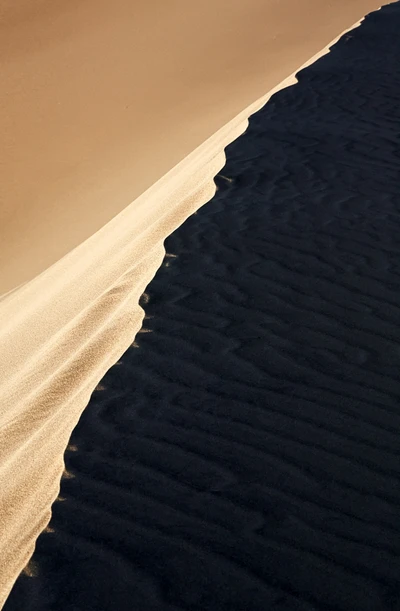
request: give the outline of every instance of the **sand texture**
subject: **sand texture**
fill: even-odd
[[[0,98],[0,130],[2,141],[0,172],[0,295],[34,277],[93,234],[220,128],[291,74],[347,27],[380,5],[379,0],[221,0],[0,0],[0,66],[2,94]]]
[[[167,201],[157,196],[144,201],[155,207],[149,234],[131,232],[129,210],[93,238],[43,276],[41,299],[80,261],[87,265],[79,278],[99,277],[96,256],[115,230],[126,236],[126,269],[121,269],[122,252],[107,251],[105,269],[110,275],[98,289],[98,301],[70,322],[71,335],[62,327],[43,348],[43,371],[26,363],[26,373],[16,369],[2,426],[9,434],[1,461],[1,484],[10,496],[3,519],[1,552],[17,554],[16,564],[3,564],[3,594],[47,519],[62,464],[61,448],[69,441],[64,476],[48,529],[37,540],[35,555],[9,595],[4,611],[184,611],[398,611],[400,598],[399,460],[400,268],[400,77],[400,3],[395,3],[369,15],[359,28],[342,37],[329,53],[298,74],[299,84],[279,92],[251,119],[248,131],[227,148],[227,164],[216,179],[218,189],[212,201],[192,216],[167,239],[164,263],[140,301],[148,317],[135,342],[102,380],[69,440],[96,378],[102,375],[142,323],[136,300],[163,258],[162,238],[211,195],[211,177],[224,165],[223,153],[211,157],[226,140],[213,141],[206,166],[196,166],[191,187]],[[22,291],[17,291],[13,318],[26,314]],[[56,366],[50,381],[45,374],[50,355]],[[61,290],[60,310],[69,307]],[[34,377],[49,385],[40,390]],[[79,291],[70,275],[71,292]],[[244,122],[231,129],[244,130]]]
[[[254,78],[252,89],[248,80],[228,79],[229,69],[217,75],[224,88],[225,105],[219,105],[210,81],[203,83],[210,100],[201,113],[196,105],[187,114],[180,105],[173,139],[165,140],[161,131],[137,131],[128,143],[137,157],[129,157],[129,176],[143,176],[142,167],[136,160],[150,150],[152,161],[147,179],[161,176],[161,160],[168,164],[210,130],[215,133],[132,202],[136,190],[115,165],[109,164],[107,173],[101,165],[108,157],[98,144],[91,152],[96,168],[96,181],[87,169],[90,189],[80,175],[82,156],[88,155],[83,143],[94,136],[86,113],[84,124],[79,123],[79,143],[73,138],[77,131],[67,129],[69,106],[65,103],[55,119],[47,106],[53,87],[69,87],[71,74],[63,69],[72,65],[77,75],[85,61],[75,53],[79,47],[76,36],[86,40],[89,26],[79,11],[79,24],[86,23],[86,29],[72,28],[74,39],[67,64],[57,63],[57,70],[48,67],[58,56],[53,44],[30,51],[22,45],[48,41],[56,24],[61,23],[51,8],[27,15],[11,4],[4,10],[2,23],[9,23],[0,44],[9,51],[9,67],[4,72],[7,92],[12,91],[22,74],[30,74],[35,82],[25,79],[20,84],[20,97],[1,100],[6,106],[4,136],[11,141],[2,168],[4,203],[2,214],[7,221],[1,225],[4,257],[2,267],[5,293],[0,301],[0,402],[0,606],[32,554],[36,538],[49,522],[51,505],[58,495],[60,479],[64,468],[63,455],[70,436],[97,383],[133,341],[142,324],[143,310],[138,306],[139,298],[163,261],[165,240],[185,219],[213,196],[215,189],[213,178],[225,163],[224,148],[247,128],[247,117],[266,103],[273,91],[295,82],[294,75],[281,82],[291,64],[297,66],[327,35],[348,24],[347,18],[371,6],[371,2],[354,2],[340,11],[324,10],[323,26],[300,36],[283,54],[278,70],[265,69],[251,44],[247,51],[247,68]],[[129,135],[128,114],[123,122],[117,106],[92,105],[89,96],[81,107],[96,118],[96,131],[111,125]],[[277,4],[276,20],[269,21],[274,12],[264,13],[264,38],[291,34],[298,29],[297,12],[283,14]],[[79,230],[91,231],[110,217],[114,218],[49,268],[44,269],[54,256],[83,237]],[[230,86],[239,82],[253,96],[258,89],[268,93],[245,108],[238,90]],[[228,34],[240,23],[225,21],[225,59],[238,51]],[[136,125],[150,126],[159,114],[141,114],[134,104]],[[240,24],[239,33],[258,27],[257,12]],[[157,98],[161,116],[165,105],[176,110],[176,98]],[[101,71],[101,81],[114,83],[115,67]],[[135,85],[154,83],[154,72],[144,72]],[[92,91],[87,72],[76,92]],[[192,138],[188,120],[203,128]],[[21,47],[14,57],[12,42],[18,33]],[[96,185],[106,189],[109,198],[97,198]],[[274,64],[272,49],[261,61]],[[227,123],[223,122],[234,109],[242,111]],[[213,62],[201,59],[206,75]],[[24,205],[18,203],[17,191],[24,194]],[[41,87],[35,80],[52,78]],[[185,125],[187,142],[178,130]],[[71,191],[64,178],[75,181]],[[23,28],[29,28],[29,38],[23,38]],[[218,114],[210,112],[210,108],[225,109]],[[33,39],[38,27],[43,37]],[[169,49],[173,51],[176,40],[172,37]],[[37,164],[47,165],[43,175]],[[73,104],[75,121],[80,117]],[[76,163],[70,164],[71,149]],[[314,19],[321,17],[317,6]],[[41,138],[35,141],[36,127]],[[123,211],[115,215],[128,202]]]

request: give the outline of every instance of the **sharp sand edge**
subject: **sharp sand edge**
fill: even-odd
[[[36,278],[3,296],[0,302],[1,355],[0,468],[1,505],[0,512],[0,608],[5,601],[18,575],[33,554],[36,538],[49,522],[51,505],[58,495],[60,480],[64,466],[63,455],[71,433],[97,384],[133,341],[141,326],[144,313],[137,302],[160,266],[164,255],[163,241],[193,213],[212,198],[215,191],[214,177],[225,164],[225,148],[246,130],[249,117],[265,105],[274,93],[297,82],[296,76],[292,74],[242,112],[205,142],[98,232]],[[304,64],[296,73],[327,53],[341,36],[361,24],[362,18]]]

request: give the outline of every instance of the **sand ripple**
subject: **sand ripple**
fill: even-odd
[[[166,240],[167,258],[142,300],[147,317],[135,343],[103,379],[74,431],[66,457],[66,471],[48,531],[39,537],[31,566],[18,580],[6,604],[6,611],[160,610],[393,611],[399,607],[399,504],[399,347],[400,235],[398,185],[400,170],[399,3],[371,15],[359,29],[342,38],[330,54],[300,73],[298,85],[277,94],[251,121],[247,134],[228,148],[226,166],[216,180],[218,191],[213,200]]]

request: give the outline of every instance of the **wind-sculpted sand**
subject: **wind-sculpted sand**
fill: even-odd
[[[0,0],[0,66],[2,94],[0,98],[0,131],[2,140],[0,226],[0,294],[34,277],[98,230],[219,129],[291,74],[351,24],[379,6],[379,0],[343,0],[332,2],[317,0],[207,0],[188,2],[184,0],[34,0]]]
[[[328,55],[299,74],[299,85],[280,92],[250,120],[248,132],[227,149],[227,165],[217,179],[218,191],[212,203],[202,208],[166,240],[167,258],[141,301],[148,317],[134,344],[102,381],[73,434],[66,456],[66,472],[48,531],[39,537],[34,557],[9,597],[5,611],[100,611],[117,610],[198,611],[394,611],[399,608],[400,576],[399,354],[400,232],[399,199],[400,49],[400,3],[369,16],[361,27],[343,38]]]
[[[307,30],[307,35],[303,35],[293,48],[286,52],[287,63],[277,71],[274,63],[273,78],[266,67],[268,56],[263,58],[265,75],[260,70],[260,63],[254,73],[254,64],[260,57],[247,54],[247,69],[252,73],[252,83],[258,85],[250,91],[262,91],[266,82],[268,85],[263,89],[270,92],[245,108],[243,98],[235,98],[235,104],[241,104],[235,108],[230,96],[238,92],[238,89],[231,89],[233,80],[226,80],[223,100],[226,100],[228,110],[209,116],[197,109],[199,124],[203,127],[198,132],[194,129],[185,140],[183,131],[177,130],[177,140],[180,145],[173,146],[170,159],[166,154],[169,147],[150,138],[151,152],[145,152],[146,147],[145,131],[139,145],[126,136],[131,146],[143,147],[144,159],[157,156],[158,146],[163,163],[155,161],[154,173],[150,172],[137,183],[143,187],[147,181],[155,183],[141,195],[138,193],[133,203],[127,206],[122,203],[133,183],[125,181],[125,169],[121,168],[121,173],[112,172],[108,183],[108,176],[104,177],[97,166],[96,182],[107,184],[109,189],[121,181],[124,187],[118,187],[114,207],[111,204],[102,208],[104,198],[100,201],[98,209],[91,198],[97,193],[95,187],[82,190],[79,198],[74,202],[74,191],[68,194],[73,199],[56,201],[53,206],[61,212],[51,220],[51,193],[43,194],[47,197],[47,205],[43,207],[45,215],[41,217],[41,208],[32,200],[32,208],[27,210],[27,218],[37,219],[38,224],[41,218],[48,232],[57,228],[52,236],[41,235],[43,244],[40,239],[31,241],[26,229],[22,231],[23,238],[18,238],[17,228],[24,208],[16,208],[16,220],[9,217],[7,209],[2,210],[9,221],[10,241],[5,243],[4,253],[11,257],[7,263],[10,273],[4,275],[4,290],[11,290],[0,300],[0,341],[1,341],[1,359],[2,382],[0,387],[1,398],[0,426],[0,488],[1,488],[0,529],[0,603],[4,602],[19,572],[27,564],[39,533],[46,528],[50,518],[50,508],[59,491],[59,481],[64,468],[63,455],[73,429],[74,429],[96,385],[133,341],[142,324],[144,312],[137,302],[161,264],[164,256],[163,242],[188,217],[205,203],[211,199],[215,191],[214,179],[225,163],[224,148],[246,130],[248,117],[262,107],[274,92],[297,81],[293,75],[282,82],[287,65],[295,65],[300,55],[305,59],[309,50],[314,49],[317,40],[319,42],[329,31],[331,36],[345,27],[351,14],[354,18],[377,6],[373,2],[355,2],[345,5],[339,11],[337,6],[325,9],[325,16],[330,16],[320,32],[318,18],[322,15],[315,6],[315,15],[312,18],[313,27]],[[225,229],[237,245],[239,259],[230,259],[233,245],[225,248],[220,233],[211,226],[207,239],[220,242],[220,248],[222,249],[218,257],[221,257],[217,264],[211,259],[214,278],[207,290],[210,296],[226,289],[227,295],[238,296],[249,293],[250,303],[237,303],[237,311],[246,312],[250,320],[258,316],[259,305],[252,306],[253,301],[262,295],[274,295],[277,306],[284,308],[286,297],[282,293],[283,288],[271,287],[271,294],[265,286],[257,288],[254,284],[255,278],[264,273],[265,265],[251,245],[250,250],[240,242],[240,228],[247,227],[253,231],[257,242],[257,225],[266,229],[271,221],[270,229],[274,233],[276,225],[275,215],[281,223],[287,219],[289,223],[287,230],[290,233],[293,220],[297,238],[292,235],[291,240],[300,240],[301,232],[309,230],[307,223],[313,223],[302,203],[289,193],[289,207],[286,207],[286,200],[280,201],[263,217],[259,215],[254,222],[246,213],[235,212],[235,204],[232,199],[232,209],[228,210],[222,220]],[[264,353],[255,340],[259,331],[258,327],[250,332],[256,334],[248,346],[241,349],[242,354],[237,360],[229,357],[230,349],[242,346],[234,333],[226,346],[211,334],[208,341],[214,346],[214,351],[220,346],[222,351],[217,359],[224,368],[207,382],[204,380],[204,363],[210,359],[205,348],[205,354],[200,363],[196,362],[190,347],[187,354],[187,368],[174,360],[185,345],[184,339],[179,339],[182,330],[179,325],[172,330],[176,338],[168,337],[161,344],[166,351],[153,355],[155,371],[150,370],[144,375],[151,385],[156,384],[155,397],[150,392],[149,398],[156,403],[165,394],[165,400],[169,403],[169,393],[175,391],[168,381],[162,379],[162,384],[158,387],[157,370],[170,366],[172,380],[179,381],[180,374],[189,376],[183,385],[188,389],[192,386],[196,388],[200,380],[216,390],[218,387],[223,396],[228,387],[238,393],[237,400],[246,392],[253,392],[257,395],[253,401],[261,401],[261,396],[264,396],[262,380],[266,374],[252,363],[246,364],[244,362],[254,357],[262,359]],[[316,168],[312,164],[306,167],[304,177],[301,172],[301,160],[298,160],[296,166],[288,169],[273,165],[279,157],[271,140],[271,148],[265,154],[271,164],[270,176],[275,178],[268,184],[268,175],[262,175],[261,182],[246,171],[260,155],[256,149],[241,160],[244,182],[250,181],[249,196],[256,199],[264,188],[271,188],[271,196],[279,185],[285,191],[285,183],[289,189],[302,191],[303,179],[317,175],[312,187],[324,194],[324,172],[330,172],[332,185],[339,179],[334,167],[324,169],[319,166]],[[12,595],[7,604],[8,609],[30,608],[36,611],[57,608],[57,609],[90,609],[89,602],[80,601],[79,587],[82,587],[83,597],[86,596],[83,583],[86,567],[88,572],[100,561],[104,568],[113,559],[113,553],[103,553],[95,546],[94,553],[100,560],[97,560],[90,551],[88,561],[81,573],[82,578],[74,577],[75,582],[70,601],[65,590],[63,573],[57,582],[60,584],[60,591],[55,587],[55,596],[50,602],[40,596],[35,603],[35,596],[24,598],[25,588],[36,587],[22,583],[21,588],[15,590],[15,598]],[[282,136],[284,144],[290,149],[290,143],[297,138],[299,127],[292,129],[302,108],[308,108],[309,114],[318,111],[313,96],[323,101],[324,83],[319,92],[311,89],[304,94],[296,93],[300,86],[285,94],[292,100]],[[175,295],[169,295],[167,299],[182,299],[181,289],[188,300],[193,302],[194,310],[188,310],[185,333],[198,334],[200,340],[203,332],[196,332],[196,308],[207,313],[209,307],[206,294],[196,298],[196,288],[185,288],[193,272],[181,270]],[[395,158],[386,159],[385,153],[381,160],[370,162],[370,149],[363,150],[361,157],[350,158],[350,165],[341,168],[344,175],[350,174],[350,177],[366,170],[370,163],[374,169],[379,166],[383,176],[386,170],[389,173],[395,163]],[[206,458],[195,469],[199,476],[203,473],[206,480],[211,477],[211,487],[207,484],[205,490],[217,493],[222,481],[236,481],[237,475],[232,475],[231,468],[219,466],[218,468],[211,467],[212,474],[207,474],[210,458]],[[93,513],[92,526],[85,521],[85,527],[90,538],[90,529],[98,520],[101,524],[104,517],[107,528],[110,527],[105,542],[115,548],[120,544],[119,526],[111,517],[110,520],[103,515],[102,502],[107,504],[107,498],[99,499],[97,509]],[[354,266],[361,265],[366,258],[375,261],[369,245],[362,248],[362,253],[351,255],[353,263],[343,262],[344,267],[337,263],[321,262],[326,273],[336,271],[341,274],[344,268],[350,273]],[[275,264],[267,264],[268,277],[280,275],[290,264],[283,262],[279,264],[279,254],[287,255],[285,232],[282,225],[282,234],[279,234],[282,237],[271,239],[271,244],[277,240]],[[113,446],[116,453],[120,447],[123,449],[125,441],[108,428],[103,429],[103,421],[93,422],[93,435],[97,439],[96,427],[105,432],[101,434],[101,442],[107,452]],[[339,367],[340,338],[331,337],[322,351],[333,370]],[[8,184],[13,184],[16,190],[23,189],[26,196],[32,187],[30,181],[36,169],[33,151],[29,151],[32,168],[27,172],[27,183],[24,185],[24,175],[12,175]],[[201,249],[197,253],[197,262],[208,261],[207,257],[214,257],[210,244],[203,238],[200,239],[198,229],[187,235],[193,247],[200,241]],[[358,99],[358,106],[354,107],[354,113],[363,109],[364,103],[367,114],[364,119],[357,114],[353,119],[354,122],[358,118],[364,131],[363,135],[369,134],[371,127],[368,103],[373,103],[369,97]],[[369,351],[376,351],[381,354],[382,346],[375,347],[368,343],[362,350],[350,345],[347,349],[350,361],[364,358],[368,362]],[[200,134],[215,133],[159,180],[153,181],[154,176],[158,179],[173,158],[177,160],[191,150],[192,143],[200,144]],[[274,392],[284,393],[303,378],[303,365],[295,366],[294,380],[278,382]],[[171,469],[181,473],[183,479],[187,459],[185,447],[180,448],[183,462],[179,463],[179,450],[175,447],[171,460],[175,466]],[[290,355],[290,346],[283,349],[283,356],[276,360],[274,372],[270,373],[268,379],[276,377],[276,367],[280,372],[295,358]],[[319,260],[316,252],[308,254],[306,244],[301,245],[298,265],[312,266]],[[312,126],[315,131],[302,134],[308,143],[304,145],[307,150],[322,146],[318,135],[318,126]],[[160,555],[167,563],[168,552],[164,552],[162,547],[144,542],[142,552],[145,555]],[[169,440],[163,439],[150,450],[163,457],[163,460],[169,461],[161,451],[163,444],[180,443],[175,439],[172,425],[168,429],[172,436]],[[72,486],[78,486],[83,495],[90,494],[91,484],[85,478],[66,479]],[[251,268],[251,285],[240,287],[239,278],[235,276],[235,270]],[[128,531],[130,540],[143,541],[143,537],[126,521],[129,515],[121,516],[121,524]],[[124,587],[121,584],[115,584],[117,600],[109,603],[119,609],[133,608],[121,606],[124,599]],[[329,300],[335,301],[329,289],[329,282],[322,279],[318,285],[324,295],[321,298],[326,306]],[[254,141],[261,145],[260,134],[263,139],[274,133],[274,121],[271,122],[266,130],[253,134]],[[348,199],[329,199],[329,193],[325,199],[332,202],[333,209],[348,211]],[[156,586],[154,608],[176,609],[173,602],[164,604]],[[210,437],[209,447],[215,444],[215,449],[224,453],[224,456],[232,452],[222,441]],[[328,120],[336,122],[341,116],[341,97],[336,98],[336,110]],[[254,520],[262,531],[264,520],[258,510],[249,516],[250,521]],[[311,338],[307,339],[311,346],[313,341],[317,342],[321,334],[326,338],[330,334],[325,330],[316,330]],[[118,477],[118,471],[125,472],[123,466],[117,462],[114,465],[111,454],[109,463],[111,471]],[[346,128],[337,140],[338,154],[342,153],[339,140],[354,129],[353,124],[346,124]],[[230,175],[220,178],[221,193],[227,188],[230,193]],[[271,341],[282,342],[284,348],[285,342],[282,329],[274,335],[272,332]],[[115,559],[123,574],[130,574],[131,568],[123,568],[124,562],[116,552],[117,559]],[[73,509],[70,514],[71,523],[79,520],[83,511]],[[296,31],[301,26],[293,21],[294,17],[288,20],[288,32]],[[358,606],[351,609],[361,609],[364,602],[370,600],[359,593],[356,601]],[[240,317],[232,323],[237,332],[242,333],[241,326],[246,323]],[[380,490],[375,494],[386,495],[389,479],[383,479]],[[385,267],[385,258],[377,255],[376,264],[378,269],[389,270]],[[333,249],[337,239],[351,239],[326,235],[326,244],[330,243]],[[357,94],[357,91],[345,91],[342,104],[351,103],[351,93]],[[208,313],[210,325],[218,324],[219,314]],[[242,25],[260,27],[256,15]],[[341,296],[348,302],[351,292],[349,288],[341,288]],[[263,588],[260,586],[260,576],[254,576],[250,588]],[[211,608],[196,602],[197,607],[186,600],[184,608]],[[144,608],[152,608],[150,599],[146,599],[148,590],[144,587]],[[354,397],[357,389],[350,384],[345,396]],[[62,541],[66,542],[65,554],[69,554],[68,541],[62,535],[57,535],[63,549]],[[356,318],[366,314],[361,306],[355,306]],[[147,404],[148,414],[140,417],[151,420],[154,410]],[[105,601],[98,599],[96,609],[108,608]],[[332,312],[320,314],[321,323],[332,315]],[[377,96],[375,88],[382,85],[375,83],[370,92],[372,98]],[[384,131],[384,122],[391,118],[384,114],[379,127]],[[394,443],[389,429],[384,443]],[[222,583],[228,567],[220,565]],[[290,282],[297,286],[296,273],[291,272]],[[390,147],[390,135],[383,137],[384,146]],[[384,389],[375,390],[385,404]],[[322,386],[334,384],[331,377],[329,379],[325,377]],[[131,166],[131,171],[142,172],[140,164]],[[386,375],[390,379],[391,373],[377,373],[380,382]],[[390,503],[393,495],[386,501],[385,510],[390,514]],[[46,269],[46,266],[56,260],[64,252],[69,252],[62,258]],[[385,290],[389,291],[387,307],[390,309],[395,307],[389,299],[390,287]],[[15,16],[15,27],[20,26],[21,15]],[[303,313],[308,308],[306,295],[301,310]],[[88,209],[84,210],[81,207],[89,196]],[[372,603],[364,609],[387,609],[383,606],[373,608]],[[390,23],[390,11],[387,8],[382,19],[387,19],[388,14]],[[228,124],[221,119],[236,115]],[[289,320],[283,326],[288,325],[295,335],[295,330]],[[80,469],[85,469],[79,462],[81,460],[79,452],[76,454]],[[261,609],[255,597],[253,609]],[[349,140],[343,140],[350,148],[355,145]],[[377,415],[368,416],[372,422],[380,417]],[[298,606],[299,609],[313,609],[313,606]],[[77,549],[83,533],[77,535]],[[56,548],[63,564],[62,550]],[[241,601],[251,608],[244,595]],[[329,50],[326,48],[318,54],[321,57]],[[26,283],[15,288],[16,277],[18,282]],[[336,372],[336,385],[342,372]],[[246,108],[239,114],[232,109]],[[332,496],[336,489],[333,483],[327,485],[332,487]],[[54,163],[60,160],[54,151]],[[340,391],[337,389],[328,391],[333,395]],[[148,442],[141,443],[137,439],[139,449]],[[296,588],[291,584],[289,591],[296,592]],[[326,212],[328,225],[330,221],[329,210]],[[271,62],[277,62],[273,54],[270,56]],[[72,218],[77,231],[71,229]],[[230,274],[228,285],[224,274]],[[246,517],[237,514],[239,522]],[[191,122],[196,120],[196,114],[191,115]],[[374,511],[373,502],[369,508],[370,513]],[[31,39],[40,46],[40,39]],[[42,48],[35,49],[35,53],[42,53]],[[387,191],[387,200],[390,203],[390,191]],[[207,596],[214,596],[212,587]],[[226,123],[224,127],[216,131],[215,128]],[[271,77],[276,87],[271,89]],[[214,509],[224,513],[223,503],[220,509]],[[231,600],[228,608],[235,609]],[[313,3],[304,3],[304,6],[314,6]],[[370,314],[372,306],[365,306]],[[251,450],[253,457],[259,450]],[[384,70],[384,61],[378,65]],[[38,231],[34,222],[33,233]],[[59,230],[63,221],[65,229]],[[348,609],[343,604],[337,608]],[[369,18],[372,26],[375,18]],[[274,30],[269,24],[271,36]],[[312,63],[317,55],[306,63]],[[242,281],[247,282],[245,272]],[[347,324],[355,324],[352,318]],[[288,478],[292,468],[288,466]],[[185,563],[186,554],[180,560]],[[371,598],[374,601],[378,600],[377,595]],[[26,252],[20,250],[25,244]],[[276,595],[273,587],[271,597]],[[6,192],[6,201],[11,192]],[[47,248],[51,241],[54,247]],[[90,457],[85,463],[90,466]],[[169,293],[166,286],[164,296]],[[345,59],[350,62],[351,54]],[[278,102],[270,105],[271,110]],[[29,48],[28,39],[25,54]],[[363,60],[363,54],[360,54],[360,62]],[[242,87],[250,81],[243,81]],[[62,206],[68,206],[62,213]],[[349,462],[343,462],[344,469]],[[235,504],[235,498],[228,502]],[[57,502],[54,508],[63,504]],[[176,569],[178,580],[180,570]],[[351,163],[355,164],[355,170],[352,169]],[[221,424],[219,415],[216,422]],[[209,94],[211,95],[212,87],[210,85]],[[94,175],[90,176],[90,185]],[[66,187],[62,179],[61,186]],[[311,197],[311,191],[305,197]],[[26,268],[20,262],[25,261]],[[267,350],[268,338],[264,350]],[[288,465],[291,459],[285,459]],[[305,527],[304,536],[308,536]],[[100,570],[101,579],[105,579]],[[228,51],[233,54],[233,47]],[[235,225],[235,218],[240,226]],[[88,238],[80,243],[81,238]],[[180,484],[185,488],[185,481]],[[203,501],[208,504],[208,497]],[[296,562],[297,555],[291,562]],[[368,82],[370,75],[364,79]],[[383,70],[382,79],[386,76]],[[38,149],[39,158],[42,152]],[[254,427],[255,421],[249,424]],[[231,507],[234,514],[237,510]],[[254,126],[258,119],[254,118]],[[32,274],[39,272],[34,278]],[[22,604],[18,597],[22,596]],[[28,27],[31,20],[27,19]],[[384,53],[380,46],[379,52]],[[196,435],[193,433],[194,444]],[[357,88],[362,86],[357,82]],[[50,156],[50,151],[44,152]],[[362,167],[363,159],[366,165]],[[126,148],[122,147],[125,155]],[[338,316],[344,315],[339,311]],[[128,455],[132,448],[129,446]],[[30,573],[35,574],[34,568]],[[13,62],[10,63],[11,72]],[[117,166],[111,164],[112,169]],[[81,227],[81,213],[82,213],[82,227]],[[170,266],[173,270],[174,262]],[[214,562],[207,566],[214,566]],[[5,22],[7,23],[7,10]],[[182,122],[187,127],[188,123]]]

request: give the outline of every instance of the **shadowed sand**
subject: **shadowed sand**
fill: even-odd
[[[290,4],[270,2],[267,7],[231,4],[228,15],[202,13],[188,17],[197,40],[188,36],[181,3],[175,2],[177,14],[170,16],[150,6],[138,15],[138,39],[126,25],[130,18],[113,2],[114,19],[108,19],[105,3],[70,5],[64,10],[61,5],[42,3],[30,11],[3,3],[1,44],[9,101],[2,100],[6,157],[2,169],[4,202],[2,283],[6,293],[0,301],[1,380],[0,445],[0,605],[5,599],[14,581],[31,555],[36,538],[49,521],[51,504],[57,496],[63,468],[63,454],[71,433],[99,380],[132,342],[142,323],[143,312],[137,302],[164,259],[163,239],[213,196],[215,189],[213,178],[225,164],[224,148],[247,128],[247,117],[261,108],[275,91],[295,82],[294,76],[283,79],[328,40],[361,15],[378,6],[375,2],[361,1],[321,8],[317,1]],[[127,71],[131,61],[144,61],[140,49],[152,44],[142,32],[166,33],[173,38],[172,23],[178,29],[176,45],[165,42],[171,55],[155,53],[175,69],[172,75],[157,58],[157,71],[146,65],[128,91],[117,86],[128,81]],[[102,63],[78,60],[102,49],[108,40],[107,54]],[[74,28],[77,10],[82,30]],[[108,49],[119,49],[123,55],[116,57]],[[127,45],[142,40],[139,50]],[[135,97],[138,89],[141,93],[142,107]],[[191,48],[198,57],[182,52]],[[170,94],[160,99],[160,90]],[[310,61],[327,52],[327,47]]]
[[[70,439],[59,498],[54,504],[50,529],[38,538],[35,554],[9,596],[4,611],[150,611],[398,611],[400,578],[399,484],[400,245],[399,184],[400,66],[400,2],[371,14],[359,28],[342,38],[329,54],[298,74],[299,84],[277,93],[268,105],[251,117],[248,132],[227,148],[227,164],[216,179],[218,190],[211,204],[203,207],[166,239],[167,257],[140,302],[148,315],[134,344],[100,382]]]
[[[2,88],[0,103],[0,131],[2,135],[0,234],[2,246],[0,265],[0,294],[35,276],[94,233],[215,132],[298,68],[344,29],[381,4],[376,0],[351,0],[331,2],[316,0],[230,0],[204,0],[200,2],[149,0],[88,0],[67,2],[43,0],[0,0],[0,53]]]

